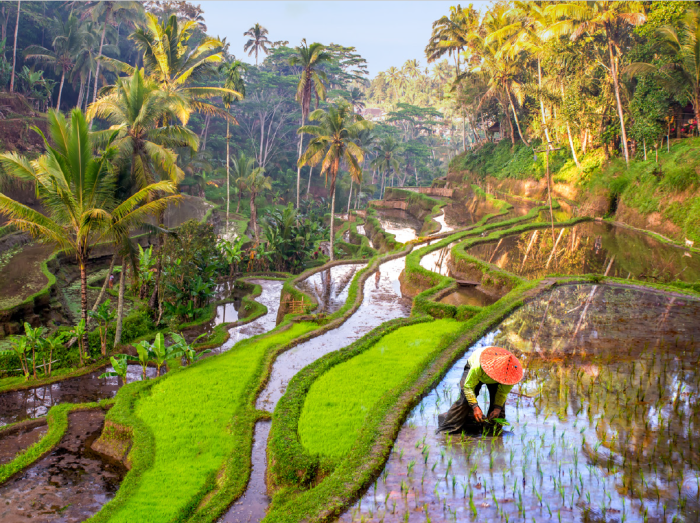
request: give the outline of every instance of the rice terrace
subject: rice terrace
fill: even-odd
[[[696,2],[629,1],[319,2],[185,1],[178,0],[42,2],[0,1],[0,522],[120,523],[479,522],[691,523],[700,521],[700,31],[700,8]]]

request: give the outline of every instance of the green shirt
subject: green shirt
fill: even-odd
[[[468,359],[470,369],[465,380],[463,388],[464,393],[467,400],[472,407],[477,405],[477,400],[474,391],[475,388],[480,382],[487,385],[498,384],[495,400],[495,405],[503,407],[505,403],[508,394],[513,387],[512,385],[504,385],[489,377],[483,370],[480,364],[480,357],[485,347],[482,347],[474,352]]]

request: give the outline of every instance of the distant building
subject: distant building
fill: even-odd
[[[371,121],[384,121],[386,113],[382,109],[376,108],[366,108],[360,108],[359,114],[364,118]]]

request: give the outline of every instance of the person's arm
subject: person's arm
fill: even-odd
[[[475,388],[481,380],[482,372],[481,368],[477,366],[471,367],[463,386],[463,390],[466,398],[473,411],[476,421],[480,422],[484,421],[483,413],[478,405],[475,393],[474,392]]]

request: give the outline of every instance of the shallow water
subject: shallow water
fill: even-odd
[[[65,379],[51,384],[23,390],[12,391],[0,394],[0,426],[30,418],[34,418],[45,415],[52,406],[62,403],[79,403],[94,402],[113,397],[122,386],[121,379],[114,377],[100,379],[97,377],[106,372],[110,372],[114,369],[110,366],[78,377]],[[142,376],[142,368],[137,365],[128,365],[127,382],[140,380]],[[156,368],[148,367],[147,376],[153,378],[156,374]]]
[[[41,265],[53,252],[55,246],[36,243],[28,243],[0,254],[0,308],[9,309],[19,304],[25,299],[41,290],[49,282],[41,269]]]
[[[424,268],[428,270],[444,276],[450,276],[450,272],[448,268],[448,264],[451,259],[451,251],[454,246],[464,240],[459,240],[456,242],[451,243],[445,247],[433,251],[423,256],[420,261],[420,265]]]
[[[468,350],[433,391],[412,410],[402,428],[382,475],[340,520],[363,521],[430,521],[648,521],[672,521],[675,515],[682,521],[698,521],[698,462],[696,458],[699,415],[694,397],[698,388],[697,362],[700,337],[700,302],[660,293],[608,286],[578,285],[556,288],[525,304]],[[476,347],[502,345],[521,357],[527,370],[524,380],[510,394],[506,408],[510,425],[501,437],[435,435],[438,413],[445,412],[458,396],[458,385],[467,357]],[[479,399],[483,410],[488,404],[485,392]]]
[[[384,231],[395,236],[395,240],[400,243],[404,243],[416,238],[422,227],[422,223],[420,222],[407,212],[399,209],[377,209],[377,217]]]
[[[45,422],[36,426],[33,421],[31,425],[8,429],[4,432],[0,432],[0,466],[13,460],[17,453],[28,448],[41,439],[46,434],[48,427]]]
[[[345,303],[349,290],[350,284],[356,272],[367,264],[343,264],[315,273],[297,284],[298,288],[306,293],[315,297],[318,303],[318,308],[313,311],[316,314],[321,312],[330,314],[340,309]]]
[[[544,229],[508,236],[500,240],[474,246],[466,251],[471,255],[519,275],[535,279],[551,273],[573,275],[595,273],[624,278],[663,282],[678,279],[682,281],[696,281],[700,279],[700,257],[677,247],[663,243],[646,234],[605,223],[588,222],[569,227],[554,229],[554,241],[551,229]],[[553,244],[558,245],[555,254],[552,248]]]
[[[267,489],[265,481],[266,461],[266,451],[271,422],[268,420],[256,422],[254,434],[252,457],[252,467],[247,489],[244,495],[238,500],[234,504],[220,521],[222,523],[230,523],[257,522],[263,519],[270,500],[267,494]]]
[[[446,220],[445,211],[443,210],[441,215],[435,218],[434,217],[434,221],[440,224],[441,226],[440,230],[436,232],[443,233],[449,232],[454,230],[454,227],[451,226],[446,223]]]
[[[282,287],[284,282],[279,280],[256,279],[247,281],[262,286],[261,295],[253,299],[267,307],[267,313],[252,322],[229,329],[230,336],[229,340],[220,347],[211,352],[223,352],[228,350],[241,340],[270,331],[276,326],[277,314],[279,309]]]
[[[90,445],[100,435],[104,421],[104,412],[99,410],[71,412],[67,431],[60,443],[46,456],[4,484],[0,488],[0,520],[9,523],[28,521],[69,523],[83,521],[97,512],[108,501],[113,498],[127,470],[120,463],[114,462],[91,450]]]
[[[480,285],[475,287],[459,287],[453,292],[443,297],[439,302],[456,306],[467,305],[482,307],[490,305],[496,302],[499,298],[486,293],[479,289]]]

